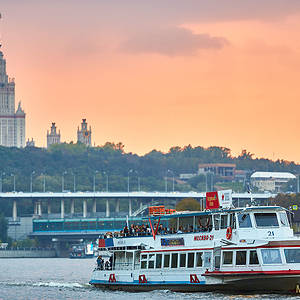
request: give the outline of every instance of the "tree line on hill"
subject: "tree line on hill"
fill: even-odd
[[[206,178],[203,174],[184,182],[178,179],[180,173],[197,173],[199,163],[235,163],[238,169],[255,171],[284,171],[300,174],[300,166],[293,162],[282,160],[273,161],[265,158],[254,158],[253,154],[244,149],[238,157],[231,156],[231,150],[225,147],[218,147],[214,146],[206,148],[200,146],[194,147],[190,145],[183,147],[173,147],[166,153],[156,150],[140,156],[130,152],[126,154],[123,143],[112,143],[108,142],[104,145],[96,147],[87,147],[83,144],[66,143],[53,145],[48,149],[34,147],[14,148],[0,147],[0,184],[3,192],[19,191],[26,192],[42,192],[43,190],[52,192],[69,191],[85,191],[107,191],[127,191],[129,186],[130,191],[167,191],[184,191],[204,191],[208,183],[212,189],[211,180],[218,187],[219,178]],[[222,187],[235,189],[242,192],[245,187],[241,184],[223,183]],[[5,214],[11,214],[10,207],[0,202],[0,207]]]

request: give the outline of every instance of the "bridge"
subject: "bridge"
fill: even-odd
[[[139,192],[57,192],[45,192],[41,193],[37,192],[33,193],[17,192],[0,193],[0,200],[7,200],[13,202],[12,209],[12,220],[16,221],[18,217],[18,211],[17,206],[19,202],[25,199],[31,199],[33,202],[33,216],[42,217],[42,202],[47,202],[47,215],[51,216],[51,203],[55,200],[60,199],[60,218],[64,219],[66,214],[65,211],[65,201],[70,201],[70,215],[75,216],[75,201],[82,201],[82,217],[87,219],[88,213],[88,208],[87,203],[88,199],[92,199],[92,212],[95,216],[97,213],[97,199],[104,199],[106,204],[105,207],[105,217],[111,217],[110,205],[114,200],[115,208],[115,213],[117,216],[120,212],[120,201],[128,201],[128,209],[126,213],[129,217],[133,216],[132,201],[134,199],[139,203],[141,208],[146,201],[149,204],[155,201],[164,201],[164,203],[171,200],[176,201],[187,198],[192,198],[199,200],[201,208],[205,207],[203,201],[207,193],[203,192],[144,192]],[[234,202],[239,206],[252,199],[254,199],[262,203],[271,197],[275,197],[277,194],[265,193],[256,194],[242,193],[233,193],[232,196]]]

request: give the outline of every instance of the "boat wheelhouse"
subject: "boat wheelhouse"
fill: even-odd
[[[242,208],[223,208],[213,209],[197,212],[181,212],[152,216],[148,219],[151,231],[124,233],[109,233],[105,239],[99,239],[99,257],[103,251],[110,253],[110,257],[99,265],[94,269],[90,283],[97,287],[134,291],[145,291],[157,289],[165,289],[188,292],[199,291],[252,291],[275,292],[299,292],[300,278],[300,239],[293,236],[293,231],[290,227],[287,211],[283,208],[276,206],[250,206]],[[167,227],[159,226],[162,221]]]

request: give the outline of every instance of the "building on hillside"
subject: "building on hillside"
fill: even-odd
[[[50,130],[50,134],[48,130],[47,131],[47,148],[48,148],[53,144],[59,144],[61,143],[60,138],[61,138],[60,131],[58,133],[57,130],[55,123],[52,123]]]
[[[204,164],[199,164],[198,167],[198,175],[208,173],[208,172],[212,173],[216,176],[218,176],[222,178],[220,179],[227,180],[234,180],[236,166],[235,164],[225,163],[208,163]]]
[[[182,180],[188,180],[192,178],[197,176],[199,174],[195,173],[182,173],[180,174],[179,175],[179,179]]]
[[[88,146],[91,146],[91,126],[89,127],[89,131],[88,129],[88,125],[86,121],[86,119],[82,119],[81,127],[80,131],[78,126],[77,135],[77,142],[80,142]]]
[[[25,113],[21,107],[21,102],[19,102],[17,110],[15,110],[15,83],[14,79],[9,79],[6,70],[6,61],[1,50],[0,52],[0,145],[10,147],[25,147]]]
[[[252,186],[257,187],[259,191],[281,192],[282,190],[282,185],[286,184],[289,180],[294,179],[296,179],[296,176],[291,173],[287,172],[255,172],[250,176]]]
[[[29,138],[26,142],[26,147],[35,147],[35,140],[34,142],[33,137],[30,141]]]

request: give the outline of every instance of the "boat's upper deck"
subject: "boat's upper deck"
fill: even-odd
[[[112,238],[110,243],[102,243],[102,248],[119,248],[137,247],[145,249],[165,249],[169,247],[184,248],[210,247],[217,244],[221,245],[237,245],[241,244],[245,245],[262,244],[267,243],[271,240],[282,240],[293,239],[293,232],[290,227],[288,217],[285,209],[277,206],[249,206],[251,207],[210,210],[195,212],[179,212],[169,215],[164,215],[150,216],[145,219],[145,224],[131,224],[118,233],[109,233],[107,237]]]

